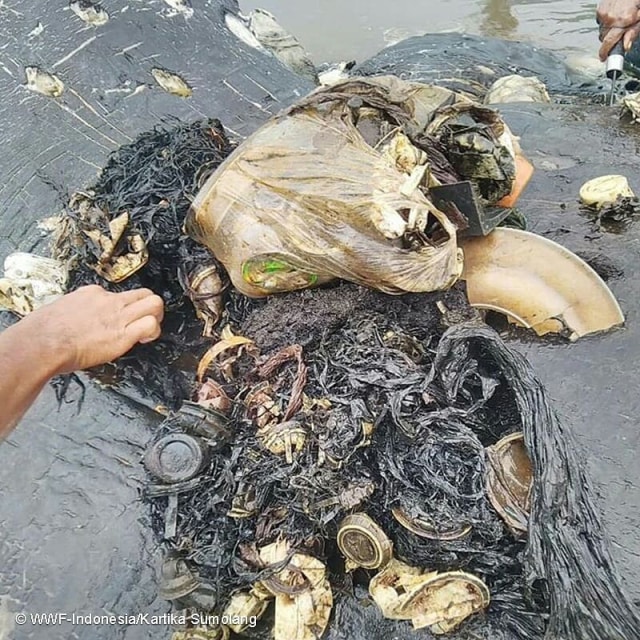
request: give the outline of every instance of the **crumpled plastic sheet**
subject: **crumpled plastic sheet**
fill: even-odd
[[[534,467],[534,481],[528,539],[524,559],[526,585],[531,594],[542,591],[548,600],[550,612],[544,640],[632,640],[640,638],[640,616],[636,607],[627,596],[612,561],[609,540],[594,502],[592,489],[571,431],[562,424],[550,404],[543,386],[524,357],[508,348],[493,330],[462,324],[449,330],[439,344],[431,376],[433,383],[444,389],[449,403],[459,407],[468,402],[464,389],[482,382],[486,369],[495,368],[512,391],[522,423],[527,449]],[[518,620],[512,618],[508,621],[520,637],[524,637]]]
[[[453,216],[437,209],[426,194],[432,178],[446,178],[445,182],[472,181],[488,204],[494,205],[511,192],[515,176],[516,142],[499,115],[441,87],[407,83],[396,77],[383,77],[349,80],[314,92],[266,124],[240,146],[199,191],[184,225],[191,238],[208,247],[225,267],[235,288],[246,295],[254,297],[317,286],[339,278],[392,294],[446,290],[459,278],[462,264]]]

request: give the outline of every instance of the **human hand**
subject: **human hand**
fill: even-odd
[[[625,52],[629,50],[636,39],[640,34],[640,0],[601,0],[597,9],[597,20],[600,27],[600,39],[602,43],[599,53],[600,60],[604,61],[617,43],[622,40]]]
[[[19,323],[33,340],[41,341],[44,359],[48,357],[51,370],[59,374],[85,369],[112,361],[125,353],[138,343],[150,342],[160,337],[164,308],[162,299],[146,288],[117,293],[111,293],[96,285],[82,287],[31,313]]]

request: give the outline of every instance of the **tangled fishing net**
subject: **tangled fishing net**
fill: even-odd
[[[202,462],[193,478],[171,484],[150,475],[145,494],[151,505],[151,522],[167,552],[160,581],[161,593],[180,610],[239,614],[228,627],[249,637],[268,637],[274,624],[276,638],[425,637],[446,629],[452,638],[575,640],[633,640],[640,637],[640,619],[613,567],[607,539],[570,432],[559,421],[530,365],[476,318],[459,286],[442,293],[390,296],[347,283],[252,301],[228,286],[224,271],[206,251],[182,234],[182,224],[199,186],[232,150],[217,120],[155,129],[113,156],[91,191],[72,201],[63,249],[73,261],[73,284],[99,282],[116,289],[148,285],[168,303],[167,325],[160,343],[140,346],[110,370],[112,385],[134,391],[172,408],[149,447],[165,436],[186,435],[202,440]],[[526,533],[515,531],[493,506],[487,483],[491,446],[522,431],[533,474]],[[458,621],[450,611],[438,622],[419,604],[434,605],[425,587],[436,573],[462,572],[487,588],[491,596]],[[374,569],[347,564],[338,538],[347,516],[366,514],[389,540],[378,549],[384,560]],[[216,335],[204,339],[196,316],[191,273],[203,263],[221,269],[221,287],[212,296],[224,296]],[[380,603],[373,587],[393,572],[416,590],[416,602],[388,605],[396,620],[386,620],[370,600]],[[125,266],[137,265],[130,277],[114,283],[99,273],[106,247],[99,237],[111,234],[112,255],[126,256]],[[213,624],[181,632],[184,638],[224,638],[227,630]],[[112,221],[127,212],[127,229],[114,239]],[[264,616],[257,626],[240,623],[239,615]],[[96,243],[67,242],[93,231]],[[409,619],[423,628],[411,632]],[[205,355],[197,368],[193,355]]]

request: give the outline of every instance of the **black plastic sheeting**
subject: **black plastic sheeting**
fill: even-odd
[[[369,513],[391,537],[398,557],[409,564],[431,570],[464,570],[484,579],[493,597],[486,616],[476,617],[448,637],[493,639],[634,640],[639,637],[640,617],[613,565],[608,539],[574,435],[559,420],[542,385],[525,358],[505,345],[497,333],[477,322],[457,325],[440,337],[434,298],[443,296],[446,306],[456,305],[456,293],[391,298],[343,284],[335,289],[289,295],[287,310],[279,312],[284,325],[305,313],[307,299],[315,299],[318,321],[335,311],[337,295],[351,308],[347,319],[306,345],[303,358],[308,370],[307,394],[330,401],[331,408],[312,416],[294,413],[291,418],[308,430],[307,443],[291,464],[265,451],[255,437],[255,424],[245,413],[246,393],[264,361],[225,387],[233,401],[232,444],[216,454],[196,490],[181,496],[176,546],[189,549],[187,556],[216,595],[221,610],[233,589],[245,588],[269,575],[247,559],[261,546],[283,537],[298,549],[323,559],[329,565],[337,612],[350,602],[356,619],[369,625],[379,613],[362,595],[371,573],[345,578],[335,542],[339,520],[352,509]],[[514,538],[491,507],[486,494],[485,446],[521,429],[535,470],[528,538]],[[445,531],[462,523],[472,526],[472,534],[456,541],[427,541],[404,530],[390,515],[395,505],[416,512]],[[253,487],[257,515],[239,520],[226,517],[234,497]],[[287,370],[267,379],[278,390],[278,402],[287,402],[291,381]],[[274,314],[268,301],[247,316],[248,326],[261,327]],[[397,634],[408,632],[408,623],[385,623],[386,630],[369,631],[367,637],[383,639],[390,628]],[[375,421],[371,445],[362,447],[361,421]],[[163,536],[163,501],[154,500],[156,530]],[[318,463],[318,450],[341,465],[336,469]],[[338,638],[345,630],[333,620],[327,638]],[[259,328],[251,335],[260,346],[264,334]],[[179,428],[180,420],[170,419],[165,427]],[[263,637],[263,627],[247,637]],[[424,629],[414,637],[432,638]]]
[[[636,128],[620,123],[617,108],[542,105],[500,104],[501,113],[512,129],[518,132],[523,150],[537,170],[519,202],[519,210],[526,215],[529,230],[562,244],[588,261],[604,278],[623,308],[626,318],[626,327],[605,335],[586,337],[571,345],[547,341],[515,339],[514,346],[527,357],[548,390],[560,415],[575,431],[587,462],[587,469],[594,482],[594,494],[611,537],[618,568],[624,574],[629,591],[636,601],[640,601],[640,539],[637,532],[640,519],[640,488],[637,481],[640,467],[636,454],[640,446],[640,405],[631,390],[640,351],[639,336],[640,305],[635,274],[640,238],[639,219],[631,217],[624,225],[597,225],[593,217],[581,208],[578,197],[579,186],[593,177],[615,173],[627,176],[634,191],[640,194],[640,133]],[[568,145],[566,140],[577,140],[576,144]]]
[[[443,415],[429,415],[418,427],[435,434],[435,443],[427,441],[426,448],[410,440],[420,435],[406,426],[401,407],[421,384],[420,373],[406,371],[373,347],[359,353],[348,340],[362,341],[363,326],[332,335],[325,322],[314,333],[324,335],[321,346],[310,352],[323,381],[311,379],[331,401],[339,388],[343,394],[338,403],[351,407],[351,428],[367,412],[387,407],[399,432],[387,424],[373,477],[385,487],[373,503],[389,507],[388,496],[403,492],[411,503],[421,492],[407,490],[413,477],[424,475],[423,487],[444,470],[466,485],[473,500],[461,501],[458,487],[452,488],[450,496],[435,494],[428,517],[447,526],[463,515],[480,534],[480,542],[422,549],[408,536],[398,544],[399,532],[393,537],[404,560],[431,568],[454,569],[462,566],[487,577],[506,627],[496,624],[491,633],[510,628],[518,639],[542,637],[546,606],[550,607],[550,634],[557,623],[566,638],[583,638],[585,626],[611,638],[633,638],[629,631],[636,628],[635,611],[612,568],[607,545],[573,443],[554,418],[537,382],[520,359],[513,365],[503,353],[501,385],[511,386],[516,399],[516,409],[504,414],[519,417],[517,422],[505,423],[511,430],[524,427],[536,466],[539,505],[534,499],[534,526],[523,580],[519,544],[505,536],[494,514],[490,515],[483,490],[483,470],[477,459],[483,448],[508,432],[500,421],[504,403],[479,419],[475,414],[490,400],[499,382],[478,372],[490,366],[491,352],[474,356],[466,351],[456,353],[461,371],[441,376]],[[328,547],[335,538],[335,514],[319,514],[316,521],[301,516],[317,496],[303,495],[289,484],[291,469],[261,452],[250,420],[242,428],[237,424],[232,431],[241,435],[210,470],[210,477],[181,508],[180,534],[189,539],[193,554],[224,600],[233,588],[249,585],[255,574],[238,575],[231,568],[238,543],[269,543],[277,533],[298,541],[322,534]],[[259,302],[250,322],[263,338],[285,326],[296,344],[300,342],[290,328],[308,315],[305,298],[288,296],[286,312],[269,313],[269,307],[280,307],[281,298]],[[140,184],[128,182],[122,168],[133,157],[130,172],[138,176],[141,160],[124,148],[100,179],[99,198],[106,203],[104,190],[113,189],[112,202],[127,201],[127,189],[136,191]],[[265,509],[265,522],[234,526],[225,516],[238,483],[259,486],[258,510]],[[338,476],[311,479],[313,463],[311,459],[297,471],[303,485],[318,485],[335,498],[349,484],[367,479],[344,468]],[[182,169],[169,165],[158,169],[170,188],[170,205],[180,201]],[[228,319],[236,326],[245,323],[246,305],[232,292]],[[388,298],[382,317],[390,320],[405,303],[404,298]],[[286,505],[290,514],[273,528],[268,512]],[[357,397],[369,385],[387,390],[374,396]],[[482,423],[491,425],[480,440],[469,431]],[[232,477],[237,485],[222,487],[209,481]],[[367,317],[374,317],[375,296],[365,305]],[[310,301],[323,299],[327,292],[305,292]],[[142,146],[159,139],[158,133],[141,138]],[[356,434],[341,433],[341,444],[358,438]],[[156,249],[151,260],[161,264],[166,257]],[[182,127],[173,133],[181,142],[189,128]],[[434,335],[423,330],[415,338],[429,341]],[[580,576],[569,581],[576,591],[567,595],[567,576]],[[531,602],[549,602],[536,614]],[[469,406],[464,410],[455,407],[461,396]],[[258,531],[272,531],[265,539],[255,539]],[[388,511],[375,514],[388,524]],[[570,497],[564,508],[557,496]],[[473,377],[475,391],[464,386]],[[394,479],[404,477],[403,484],[394,487]],[[143,223],[148,217],[144,207],[140,211]],[[490,633],[476,625],[476,634]],[[402,312],[405,324],[412,317]],[[184,212],[184,202],[176,208]],[[381,324],[377,335],[385,333]],[[255,319],[266,313],[268,319]],[[359,398],[362,404],[353,412]]]
[[[124,3],[103,1],[112,18],[103,27],[89,27],[70,11],[66,0],[6,2],[0,7],[0,142],[0,258],[15,250],[46,252],[42,233],[34,226],[41,218],[61,212],[71,193],[94,183],[110,153],[172,116],[186,122],[220,116],[231,135],[240,138],[254,130],[271,115],[307,93],[313,87],[283,67],[276,59],[246,46],[229,31],[222,20],[225,10],[238,11],[235,0],[192,0],[193,17],[177,13],[163,0]],[[77,638],[135,640],[170,636],[166,621],[157,625],[84,625],[69,618],[58,626],[14,625],[14,613],[162,614],[169,606],[158,598],[155,572],[158,555],[148,522],[148,508],[140,502],[138,492],[144,473],[139,461],[151,429],[158,423],[158,416],[90,384],[81,412],[76,403],[58,406],[53,389],[46,389],[30,413],[0,449],[0,638],[7,632],[12,640]],[[26,89],[24,67],[34,65],[59,76],[67,88],[57,101]],[[168,94],[157,86],[149,71],[158,65],[184,77],[194,89],[191,99]]]
[[[176,409],[192,392],[193,374],[184,372],[175,363],[189,353],[202,353],[207,344],[189,296],[189,279],[194,269],[217,262],[209,252],[183,233],[183,223],[191,203],[203,181],[217,168],[233,148],[218,120],[208,119],[185,124],[176,120],[166,121],[115,152],[89,191],[91,207],[100,212],[98,224],[103,233],[108,232],[108,222],[123,213],[128,214],[130,222],[128,229],[142,236],[150,259],[141,269],[120,283],[112,283],[99,276],[92,267],[98,262],[101,251],[96,245],[85,241],[84,231],[94,228],[95,221],[89,220],[78,211],[84,204],[67,206],[65,212],[74,226],[73,235],[63,241],[65,257],[72,257],[74,267],[70,273],[70,288],[96,283],[114,292],[145,286],[162,296],[165,303],[164,335],[152,343],[137,346],[113,365],[98,368],[91,373],[151,408],[159,404]],[[66,376],[64,387],[70,386],[72,379]]]
[[[636,607],[623,592],[619,578],[613,569],[608,540],[593,502],[591,484],[579,457],[572,432],[563,427],[549,404],[542,386],[525,359],[509,350],[500,338],[486,330],[461,327],[450,330],[440,343],[434,366],[435,377],[447,391],[448,400],[454,403],[464,396],[464,382],[479,377],[479,370],[496,366],[503,383],[511,388],[522,423],[526,446],[534,468],[533,498],[524,564],[528,589],[540,588],[548,594],[550,605],[550,616],[545,635],[545,639],[596,640],[603,638],[640,638],[640,615]],[[518,625],[514,615],[510,620],[511,624]]]

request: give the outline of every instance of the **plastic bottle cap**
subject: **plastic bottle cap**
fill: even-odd
[[[205,461],[205,452],[203,446],[199,440],[186,434],[170,434],[157,440],[146,453],[144,463],[148,471],[161,480],[171,484],[190,480],[198,474],[204,465]]]

